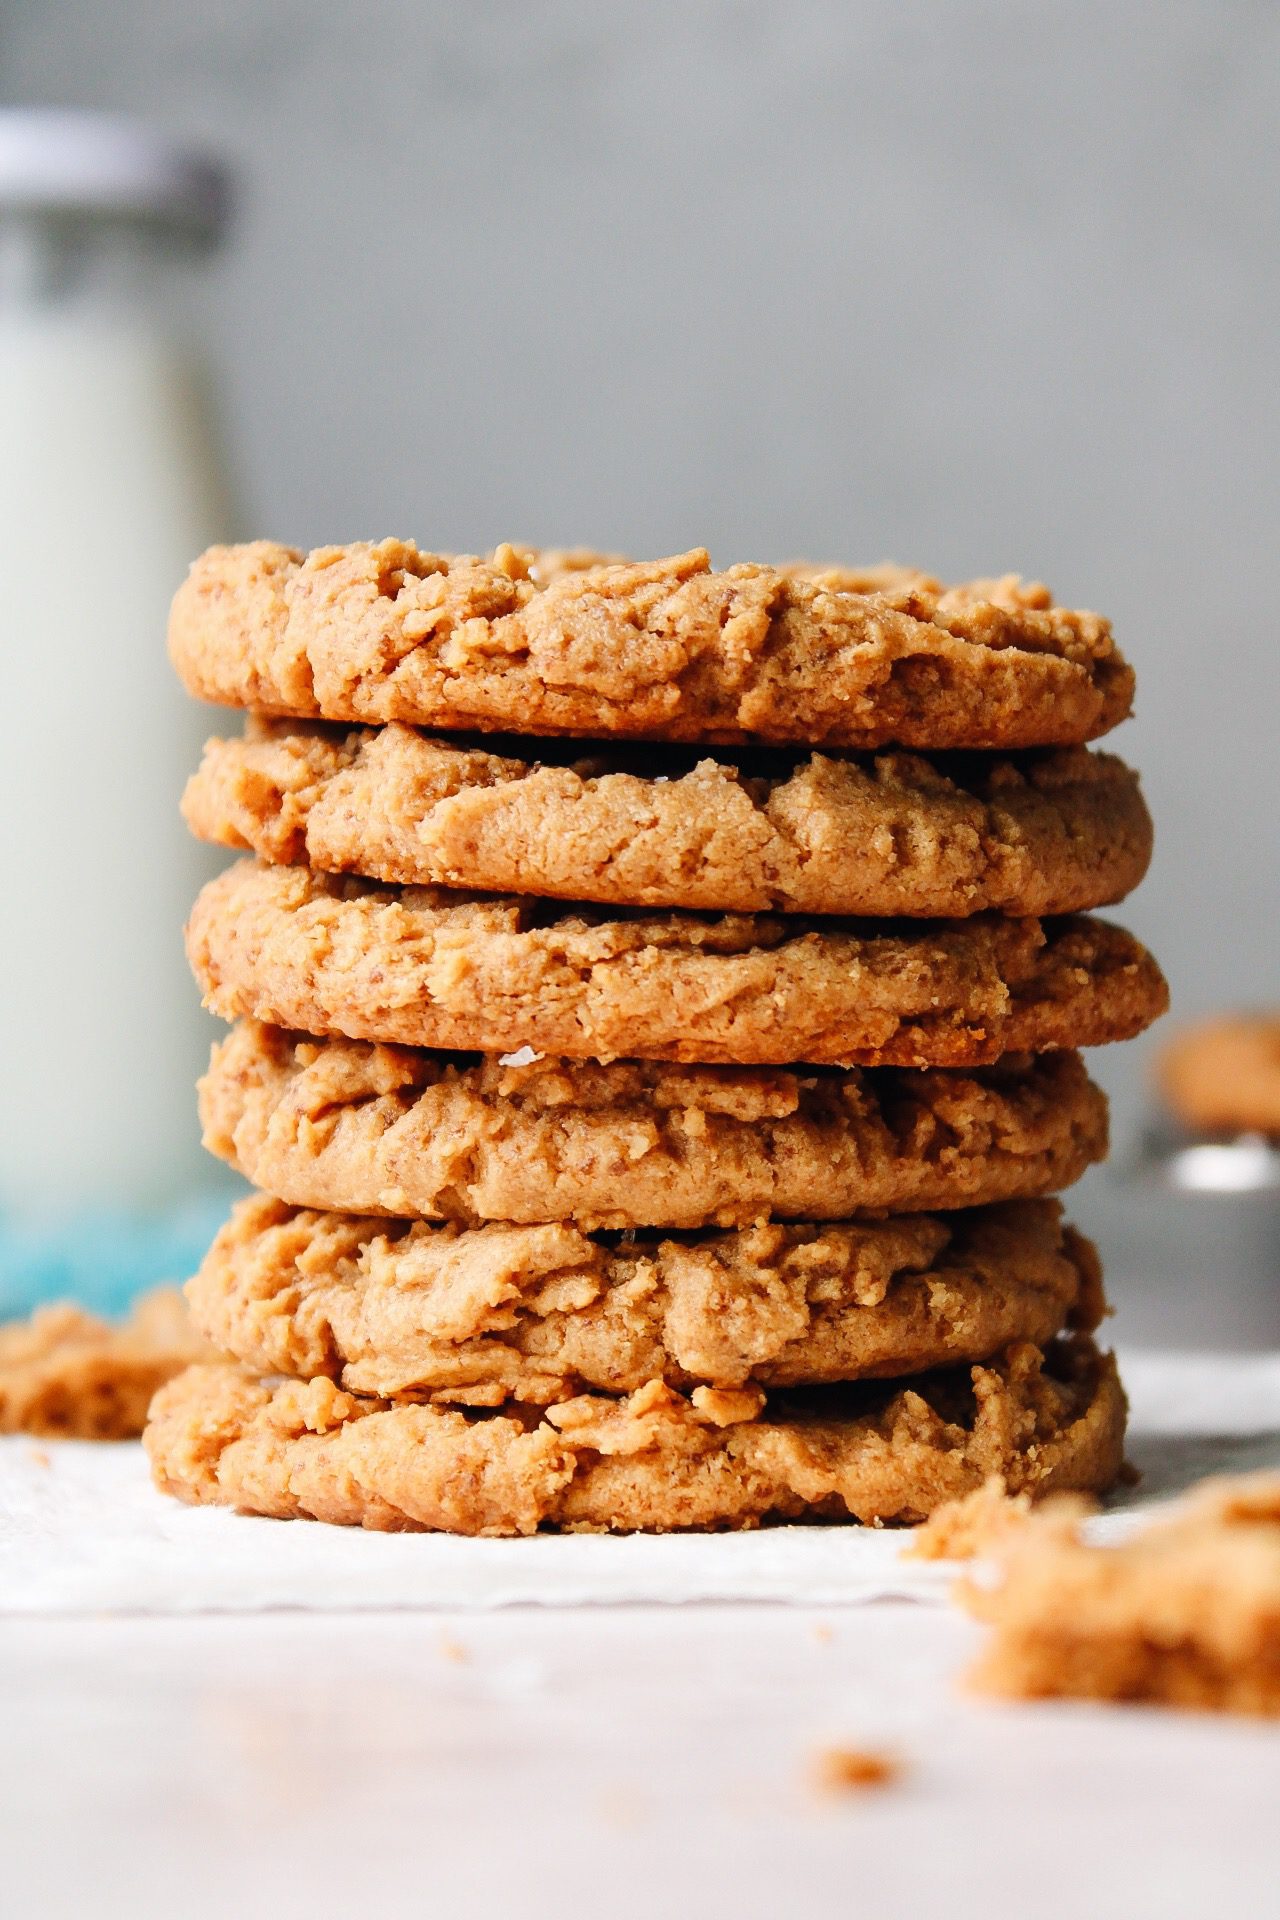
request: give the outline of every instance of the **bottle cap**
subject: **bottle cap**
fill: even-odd
[[[214,244],[224,230],[231,208],[231,182],[228,170],[219,160],[136,121],[98,113],[32,108],[0,108],[0,211],[143,223],[162,228],[200,244]]]

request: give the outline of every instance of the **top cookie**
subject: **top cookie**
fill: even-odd
[[[826,570],[739,565],[714,573],[704,550],[642,564],[500,546],[490,557],[426,555],[410,542],[387,540],[301,553],[269,541],[211,549],[196,562],[172,605],[169,650],[186,687],[203,699],[280,715],[529,733],[728,742],[765,741],[853,747],[1000,748],[1078,744],[1107,732],[1130,711],[1134,678],[1101,616],[1056,607],[1046,589],[1011,577],[951,587],[906,569]]]

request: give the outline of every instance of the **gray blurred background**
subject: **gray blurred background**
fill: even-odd
[[[1278,999],[1276,763],[1280,668],[1273,609],[1280,474],[1276,333],[1280,296],[1280,9],[1261,0],[929,5],[837,0],[652,0],[651,4],[294,0],[23,1],[0,25],[0,85],[9,101],[123,108],[212,141],[239,167],[244,208],[232,246],[202,289],[247,530],[303,544],[401,532],[443,548],[481,549],[502,538],[658,553],[705,543],[717,558],[901,559],[952,577],[1014,569],[1045,578],[1062,599],[1108,611],[1139,672],[1139,714],[1115,742],[1143,771],[1160,841],[1152,878],[1122,915],[1159,953],[1181,1012]],[[1093,1056],[1125,1139],[1139,1115],[1149,1043]]]

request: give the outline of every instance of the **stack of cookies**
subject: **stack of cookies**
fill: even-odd
[[[208,553],[174,601],[170,650],[191,693],[250,711],[243,738],[211,741],[183,805],[198,836],[251,853],[204,889],[188,926],[189,957],[209,1007],[235,1024],[200,1087],[206,1143],[262,1190],[239,1206],[188,1289],[199,1330],[233,1359],[191,1368],[157,1395],[146,1440],[159,1485],[184,1499],[376,1527],[524,1534],[538,1528],[725,1528],[784,1518],[910,1523],[999,1473],[1010,1490],[1101,1489],[1121,1466],[1125,1403],[1112,1361],[1090,1339],[1105,1308],[1096,1256],[1051,1198],[1106,1152],[1106,1111],[1076,1049],[1133,1036],[1165,1008],[1162,975],[1134,938],[1086,911],[1121,898],[1146,870],[1151,827],[1132,772],[1083,744],[1126,717],[1134,683],[1105,623],[1012,578],[952,588],[904,570],[712,569],[702,551],[646,565],[503,547],[487,558],[445,558],[393,540],[301,554],[266,542]]]

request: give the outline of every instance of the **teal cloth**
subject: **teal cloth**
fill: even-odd
[[[178,1206],[159,1212],[135,1213],[97,1209],[46,1215],[0,1211],[0,1319],[17,1318],[47,1300],[70,1298],[96,1312],[114,1316],[124,1312],[138,1293],[163,1282],[181,1282],[194,1271],[214,1234],[228,1214],[234,1190],[206,1191]]]

